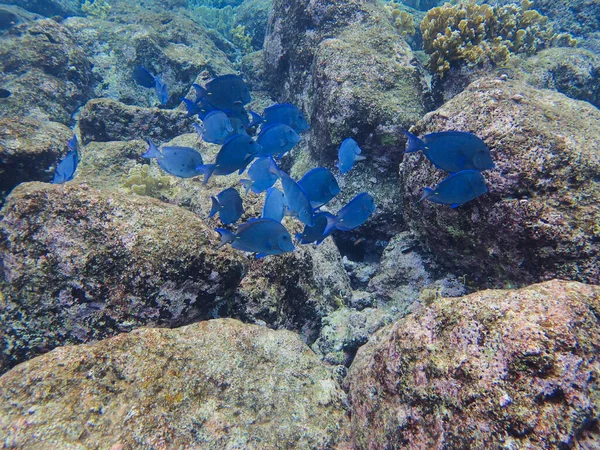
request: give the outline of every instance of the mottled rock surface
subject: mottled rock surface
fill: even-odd
[[[50,181],[53,177],[53,167],[61,161],[68,151],[67,143],[72,136],[71,130],[62,124],[38,119],[31,117],[0,118],[0,204],[2,204],[7,193],[19,183],[29,181]]]
[[[339,441],[340,431],[346,424],[344,401],[345,395],[330,372],[296,334],[286,331],[273,331],[254,325],[245,325],[234,320],[211,320],[173,330],[161,329],[141,329],[90,345],[63,347],[18,366],[0,378],[0,434],[8,447],[36,449],[61,448],[193,448],[215,449],[236,448],[299,448],[330,449]]]
[[[488,185],[489,193],[456,209],[426,201],[418,202],[424,188],[439,183],[447,174],[435,168],[421,153],[406,155],[400,169],[405,221],[439,263],[452,273],[465,274],[476,284],[503,285],[507,283],[524,284],[554,278],[570,279],[594,283],[600,283],[600,268],[597,261],[600,253],[600,210],[600,111],[589,103],[570,99],[556,92],[534,89],[521,82],[488,78],[472,83],[469,88],[439,109],[429,114],[412,130],[419,135],[446,130],[463,130],[473,132],[484,140],[490,148],[496,167],[483,173]]]
[[[65,16],[81,14],[80,1],[78,0],[3,0],[3,3],[10,5],[16,5],[29,11],[49,17],[56,16]]]
[[[137,139],[156,139],[157,143],[167,141],[179,135],[193,131],[193,119],[186,117],[187,113],[182,110],[176,110],[130,106],[114,100],[106,99],[94,99],[87,103],[81,112],[79,123],[82,141],[86,144],[91,141],[123,141]]]
[[[35,115],[66,124],[70,124],[72,114],[89,98],[91,91],[90,87],[93,80],[92,67],[91,63],[70,32],[61,25],[50,19],[45,19],[32,22],[27,22],[10,29],[0,37],[0,86],[13,92],[9,98],[2,100],[1,116],[9,116]]]
[[[154,199],[115,192],[100,191],[72,183],[61,185],[30,183],[21,185],[12,192],[0,214],[0,259],[2,268],[0,286],[3,297],[0,308],[2,358],[0,368],[4,370],[22,361],[61,345],[100,339],[144,325],[179,326],[207,317],[212,308],[232,293],[242,278],[244,266],[241,254],[216,249],[218,238],[198,217],[183,209],[162,203]]]
[[[360,349],[345,381],[351,403],[353,449],[405,448],[409,449],[482,448],[597,448],[600,437],[598,422],[600,411],[600,337],[598,330],[600,311],[600,287],[571,282],[552,281],[515,291],[492,290],[479,292],[459,299],[444,298],[382,330]]]

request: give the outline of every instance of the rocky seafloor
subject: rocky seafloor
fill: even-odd
[[[0,87],[12,93],[0,101],[0,448],[22,449],[284,449],[599,449],[600,443],[600,53],[597,2],[563,0],[534,2],[544,19],[525,2],[514,6],[523,33],[539,46],[500,62],[452,60],[443,76],[431,69],[421,43],[428,32],[417,24],[438,2],[409,0],[402,2],[299,0],[209,2],[112,0],[83,8],[78,0],[5,0],[0,3]],[[218,218],[207,218],[213,194],[240,183],[237,175],[213,177],[205,187],[196,179],[176,179],[141,157],[149,137],[156,143],[191,146],[211,161],[219,147],[199,140],[180,100],[192,85],[228,73],[240,73],[252,90],[251,108],[259,112],[275,102],[293,102],[304,111],[312,127],[281,165],[296,179],[317,165],[335,169],[339,143],[350,135],[358,141],[366,158],[338,180],[343,192],[330,203],[333,212],[362,190],[372,194],[378,209],[363,226],[350,232],[336,232],[321,245],[297,246],[295,252],[260,259],[218,244]],[[407,129],[421,136],[435,131],[460,130],[473,132],[487,143],[496,166],[483,174],[490,192],[456,209],[420,200],[422,190],[446,177],[420,153],[404,154]],[[50,184],[55,166],[66,154],[73,129],[81,144],[81,160],[74,179],[64,184]],[[160,74],[169,85],[169,101],[161,107],[153,92],[133,83],[131,69],[141,64]],[[261,214],[263,196],[250,193],[244,197],[243,221]],[[558,33],[571,33],[570,47],[549,45],[548,19]],[[439,14],[438,22],[461,12],[449,6],[427,14]],[[295,218],[283,219],[290,232],[302,231]],[[462,52],[450,32],[447,50]]]

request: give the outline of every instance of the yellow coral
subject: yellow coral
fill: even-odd
[[[89,16],[101,19],[106,19],[111,9],[111,5],[104,0],[94,0],[90,4],[90,0],[86,0],[81,6],[81,10]]]
[[[502,63],[512,54],[522,53],[532,54],[541,49],[554,45],[564,45],[571,46],[577,43],[568,35],[556,35],[547,17],[532,9],[533,3],[528,0],[523,0],[520,7],[516,5],[509,5],[498,7],[477,4],[472,0],[454,5],[447,4],[430,10],[425,17],[420,26],[422,32],[424,49],[430,56],[427,67],[433,72],[443,76],[453,64],[477,65],[485,62]]]
[[[156,196],[160,194],[166,194],[171,191],[172,185],[172,178],[168,176],[164,176],[152,173],[148,164],[137,164],[129,170],[128,174],[124,177],[123,186],[130,189],[132,193],[139,195]]]
[[[413,36],[416,31],[413,15],[405,11],[401,10],[401,4],[391,1],[386,7],[390,13],[393,19],[394,26],[399,33],[403,36]]]

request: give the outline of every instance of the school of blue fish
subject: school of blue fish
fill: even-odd
[[[300,244],[320,243],[336,230],[350,231],[364,224],[377,208],[373,198],[368,192],[359,193],[335,214],[321,209],[341,192],[337,179],[329,169],[320,167],[310,170],[298,181],[279,168],[276,161],[285,155],[301,141],[301,134],[310,128],[302,111],[295,105],[288,103],[275,104],[265,109],[262,116],[253,111],[246,111],[245,106],[252,100],[250,91],[239,75],[230,74],[214,78],[204,86],[193,84],[196,95],[194,100],[182,99],[188,111],[188,116],[198,116],[202,123],[193,124],[199,136],[206,142],[222,145],[213,163],[205,163],[200,152],[190,147],[172,146],[157,147],[148,139],[148,149],[141,157],[155,160],[161,169],[175,177],[188,178],[202,175],[204,185],[212,176],[247,173],[247,178],[240,180],[245,192],[266,193],[261,217],[248,220],[233,231],[222,228],[215,229],[221,236],[220,246],[230,244],[235,249],[254,253],[259,257],[294,251],[294,243],[288,231],[281,223],[285,215],[292,216],[304,224],[304,231],[295,235],[296,242]],[[425,188],[422,198],[432,202],[457,207],[487,192],[487,186],[480,172],[494,167],[489,149],[481,139],[471,133],[455,131],[428,134],[421,139],[409,132],[406,153],[421,151],[438,168],[450,172],[450,176],[433,188]],[[212,198],[212,208],[208,217],[218,215],[224,225],[233,225],[244,215],[243,201],[237,189],[229,187]],[[141,86],[154,89],[160,104],[165,105],[169,99],[167,86],[161,79],[142,66],[136,66],[131,77]],[[358,162],[365,159],[357,142],[348,137],[339,146],[337,167],[342,177]],[[53,183],[63,183],[73,178],[79,159],[77,140],[75,136],[68,143],[70,151],[56,169]],[[282,191],[273,186],[279,179]]]

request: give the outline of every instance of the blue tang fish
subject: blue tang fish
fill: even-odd
[[[294,129],[298,134],[309,129],[309,125],[304,115],[300,109],[294,105],[289,103],[279,103],[271,106],[265,109],[263,115],[264,121],[266,125],[276,124],[278,123],[287,125]]]
[[[219,110],[215,110],[208,113],[203,120],[203,124],[204,130],[202,134],[202,138],[206,142],[217,144],[222,144],[233,134],[234,129],[230,120],[225,112]]]
[[[274,124],[263,128],[257,138],[257,142],[263,147],[259,156],[282,156],[294,147],[301,139],[297,132],[286,124]]]
[[[307,195],[313,208],[318,208],[330,201],[333,198],[340,192],[340,188],[334,176],[327,168],[321,167],[310,170],[297,183],[303,188]]]
[[[334,215],[328,212],[324,212],[319,212],[314,215],[314,226],[312,227],[305,225],[303,232],[295,235],[300,244],[308,244],[314,242],[318,245],[335,230],[334,224],[336,219]]]
[[[298,218],[303,223],[310,226],[314,226],[313,213],[313,209],[309,199],[304,189],[287,174],[283,170],[278,170],[279,175],[286,199],[288,212],[293,216]]]
[[[258,253],[257,257],[263,257],[267,255],[275,255],[293,251],[294,247],[291,237],[286,229],[281,223],[271,219],[265,218],[251,219],[247,222],[239,226],[236,233],[223,229],[217,228],[216,231],[221,235],[221,239],[219,247],[231,242],[232,247],[239,250]]]
[[[168,101],[168,97],[167,86],[165,82],[158,76],[155,76],[155,90],[157,97],[162,105],[165,105]]]
[[[478,137],[472,133],[457,131],[446,131],[426,135],[421,139],[409,132],[405,132],[408,138],[408,144],[405,152],[409,153],[413,152],[422,151],[427,158],[438,168],[454,173],[464,170],[476,169],[477,170],[486,170],[494,167],[488,146]]]
[[[356,228],[365,223],[375,210],[376,206],[373,197],[364,191],[356,196],[338,212],[334,222],[328,224],[325,233],[329,232],[334,228],[343,231],[348,231]]]
[[[213,217],[218,211],[221,220],[223,224],[231,224],[236,222],[242,215],[244,210],[243,209],[242,200],[237,190],[233,188],[228,188],[219,193],[216,197],[211,197],[212,203],[212,208],[208,217]]]
[[[277,181],[278,177],[277,173],[279,171],[275,162],[271,157],[261,157],[252,164],[248,170],[248,175],[250,179],[243,179],[241,182],[245,189],[246,193],[250,190],[255,193],[260,193],[271,187]]]
[[[202,155],[196,150],[189,147],[174,146],[164,147],[160,150],[148,139],[149,150],[141,156],[145,158],[155,158],[159,166],[166,172],[174,176],[185,178],[189,178],[197,176],[201,173],[195,169],[196,167],[203,164]]]
[[[484,178],[478,170],[464,170],[451,175],[443,180],[434,188],[425,188],[421,200],[426,199],[435,203],[450,205],[453,209],[488,192]]]
[[[55,184],[61,184],[73,179],[79,161],[78,144],[75,134],[67,143],[68,148],[71,150],[58,165],[55,171],[52,183]]]
[[[276,188],[270,187],[267,192],[262,212],[262,218],[269,218],[281,222],[285,214],[286,205],[286,200],[284,194]]]
[[[341,173],[345,173],[351,170],[353,166],[356,161],[360,161],[365,159],[365,157],[359,156],[361,152],[360,148],[355,140],[351,138],[346,138],[342,143],[338,151],[338,162],[336,165],[339,169]]]
[[[163,105],[167,103],[168,99],[167,84],[159,77],[154,75],[142,66],[137,65],[134,69],[132,73],[132,77],[136,83],[143,87],[148,88],[155,88],[155,92],[161,104]]]
[[[200,172],[204,175],[204,179],[203,184],[206,184],[212,175],[227,175],[239,170],[240,175],[244,171],[246,167],[258,153],[260,151],[260,147],[249,135],[237,134],[228,138],[218,153],[214,164],[205,164],[197,166],[196,170]]]
[[[244,105],[252,101],[249,89],[240,76],[232,74],[220,76],[208,82],[204,88],[198,85],[193,85],[199,98],[203,98],[216,109],[225,110],[233,108],[237,104]]]

